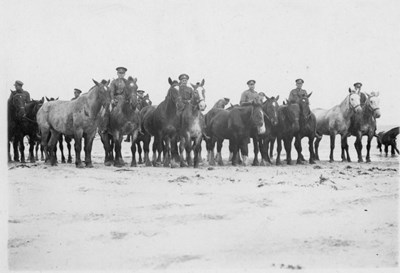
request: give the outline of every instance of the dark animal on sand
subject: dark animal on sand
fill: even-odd
[[[399,132],[400,127],[395,127],[390,130],[386,132],[379,132],[377,136],[376,134],[378,146],[377,147],[381,153],[382,151],[382,145],[385,145],[384,149],[386,157],[388,155],[388,151],[389,145],[391,148],[391,155],[394,156],[396,151],[399,155],[399,149],[398,151],[397,146],[396,139]]]
[[[140,124],[139,115],[139,111],[136,109],[137,105],[137,91],[138,87],[136,83],[137,79],[136,78],[128,77],[123,94],[115,97],[117,102],[116,106],[108,113],[104,112],[109,115],[103,115],[103,111],[100,115],[104,119],[109,119],[108,128],[104,131],[99,131],[103,144],[106,156],[104,165],[108,166],[112,164],[117,167],[121,167],[125,165],[122,157],[121,148],[123,137],[125,135],[132,134],[132,140],[131,147],[132,157],[131,166],[137,166],[135,152],[136,154],[136,146],[135,144],[139,129]],[[113,147],[115,151],[115,158],[112,157]],[[102,109],[106,112],[107,109]]]
[[[181,99],[179,95],[179,84],[177,80],[172,81],[169,77],[168,82],[170,86],[164,100],[154,109],[152,109],[144,115],[143,125],[145,130],[149,135],[154,136],[154,144],[158,153],[157,160],[154,153],[153,156],[153,166],[160,166],[160,157],[162,150],[164,153],[164,166],[178,167],[180,165],[176,162],[179,160],[177,141],[180,120],[179,119],[178,112],[182,110],[178,108],[178,105],[182,106]]]

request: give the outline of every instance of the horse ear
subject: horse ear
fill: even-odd
[[[308,98],[312,95],[312,91],[311,93],[307,95],[307,99]]]
[[[58,97],[54,100],[58,100],[60,98]]]
[[[197,85],[195,85],[191,83],[191,86],[194,88],[192,89],[196,89]]]
[[[279,99],[279,94],[276,98],[276,101],[280,100]]]
[[[203,87],[205,83],[205,81],[206,80],[202,79],[200,86]]]
[[[352,93],[352,91],[350,87],[349,89],[349,93]]]
[[[95,80],[93,78],[92,80],[95,84],[97,86],[100,84]]]
[[[49,101],[51,100],[46,96],[46,100]]]
[[[270,100],[270,96],[269,98],[266,94],[265,97],[267,100],[267,101]]]
[[[137,82],[137,78],[135,77],[134,79],[133,77],[133,81],[136,83]]]
[[[173,83],[171,78],[169,76],[168,81],[168,82],[171,86],[172,84]]]

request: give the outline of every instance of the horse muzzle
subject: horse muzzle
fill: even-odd
[[[206,104],[204,100],[203,100],[201,101],[200,101],[198,105],[199,105],[199,107],[200,111],[204,111],[205,110],[207,105]]]

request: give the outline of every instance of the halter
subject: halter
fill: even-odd
[[[380,110],[380,108],[378,108],[380,107],[374,108],[371,106],[369,98],[367,99],[368,103],[369,104],[366,103],[367,106],[370,111],[372,111],[372,113],[373,113],[378,110]]]
[[[351,105],[350,98],[351,94],[349,94],[348,98],[349,96],[349,108],[354,112],[356,112],[355,108],[356,109],[359,105],[361,108],[361,104],[358,104],[354,106]]]

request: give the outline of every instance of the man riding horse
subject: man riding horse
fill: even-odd
[[[250,80],[246,82],[249,88],[248,90],[243,91],[241,97],[240,102],[240,106],[247,106],[251,105],[253,101],[254,101],[258,102],[260,98],[259,94],[255,91],[255,85],[256,81],[254,80]]]
[[[22,87],[24,82],[17,80],[14,85],[16,90],[11,92],[10,97],[11,98],[13,98],[15,96],[20,96],[22,97],[24,102],[27,103],[31,101],[29,92],[25,90],[24,91]]]
[[[296,83],[296,88],[292,90],[291,90],[288,101],[289,104],[294,103],[299,103],[299,100],[308,95],[306,90],[302,89],[303,83],[304,85],[304,80],[302,79],[298,79],[294,82]]]

